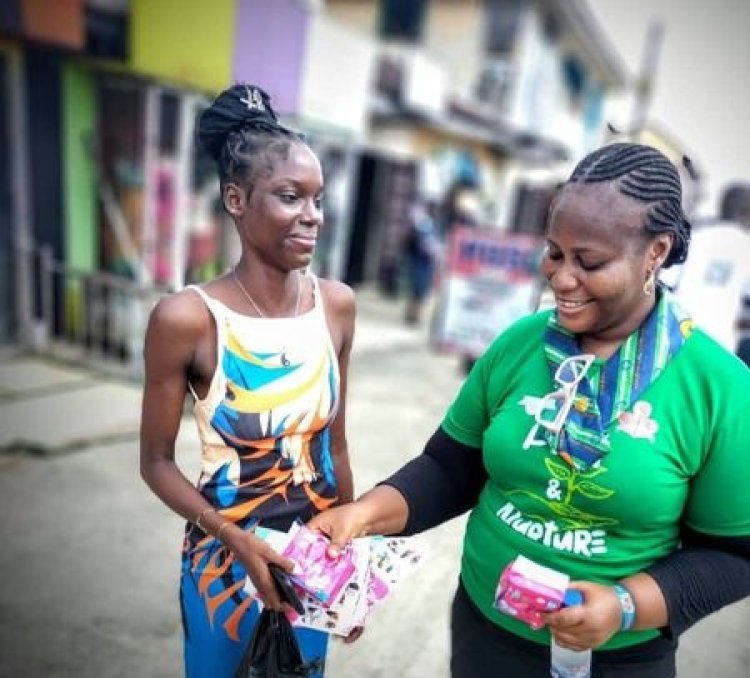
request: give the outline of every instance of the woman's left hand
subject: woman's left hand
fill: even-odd
[[[575,650],[582,650],[596,648],[611,638],[620,629],[621,615],[620,603],[613,587],[585,581],[570,582],[569,587],[579,590],[583,594],[584,604],[567,607],[543,616],[558,645]]]

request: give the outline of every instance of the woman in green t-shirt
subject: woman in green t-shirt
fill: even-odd
[[[352,504],[319,514],[310,524],[330,536],[333,552],[349,539],[364,534],[414,533],[434,526],[470,509],[461,561],[461,576],[452,611],[451,672],[454,678],[501,676],[541,677],[550,675],[550,642],[574,650],[593,650],[591,676],[674,677],[678,634],[706,615],[750,593],[750,416],[750,370],[693,324],[657,282],[661,269],[686,260],[691,228],[682,210],[679,172],[658,150],[642,145],[620,143],[602,147],[582,160],[555,199],[550,210],[543,270],[555,299],[555,309],[525,317],[501,334],[476,364],[422,454]],[[545,627],[536,630],[495,608],[496,586],[503,569],[519,555],[569,575],[583,603],[544,615]]]

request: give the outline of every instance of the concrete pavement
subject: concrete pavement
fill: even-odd
[[[180,633],[177,588],[182,522],[153,496],[139,478],[137,439],[139,386],[101,379],[98,375],[36,360],[0,360],[0,446],[9,450],[22,444],[47,455],[0,454],[0,621],[0,678],[26,676],[113,678],[139,676],[174,678],[180,675]],[[462,379],[455,359],[426,351],[424,330],[408,330],[400,324],[401,307],[366,293],[358,295],[359,321],[349,385],[348,430],[357,487],[362,492],[417,452],[433,429]],[[425,535],[431,556],[428,564],[372,616],[364,637],[355,645],[332,644],[328,675],[332,678],[356,678],[448,676],[448,606],[456,582],[463,517]],[[679,657],[679,677],[747,678],[750,673],[750,601],[743,601],[703,621],[683,637]],[[190,417],[186,417],[178,442],[178,463],[192,479],[198,468],[198,442]]]

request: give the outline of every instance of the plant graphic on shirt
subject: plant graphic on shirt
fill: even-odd
[[[511,490],[508,495],[524,495],[545,505],[547,509],[557,516],[560,527],[565,530],[588,529],[619,524],[617,520],[585,512],[572,505],[576,493],[593,500],[605,500],[614,494],[613,490],[598,484],[592,480],[608,470],[601,465],[583,472],[575,469],[555,457],[546,457],[544,463],[552,477],[548,483],[547,496],[542,497],[528,490]],[[545,521],[545,516],[530,516],[538,520]]]

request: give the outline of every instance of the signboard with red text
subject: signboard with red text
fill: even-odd
[[[543,242],[538,236],[511,234],[498,230],[459,227],[452,232],[433,329],[433,340],[440,350],[476,357],[480,355],[497,335],[516,320],[536,310],[541,285],[539,264]]]

